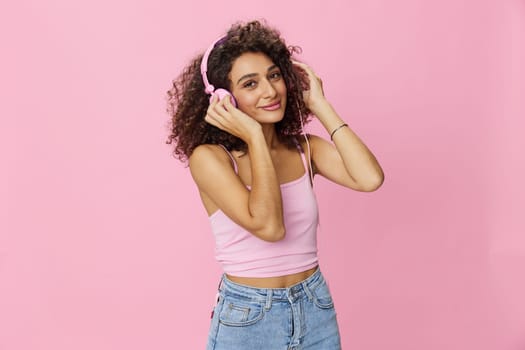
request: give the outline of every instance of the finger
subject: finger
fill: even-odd
[[[221,123],[220,118],[219,116],[219,118],[215,115],[211,114],[207,114],[204,119],[206,122],[210,124],[223,130],[225,130],[225,128],[223,124]]]
[[[322,81],[320,77],[307,65],[303,63],[295,61],[302,69],[304,69],[311,80],[312,81],[317,81],[320,85],[322,88]]]
[[[213,110],[214,109],[217,102],[217,98],[216,95],[213,95],[210,101],[210,103],[208,107],[207,111]]]
[[[229,112],[230,112],[233,107],[234,109],[234,107],[231,100],[232,96],[230,95],[226,95],[222,100],[224,108]]]
[[[215,120],[219,121],[222,117],[221,112],[225,111],[223,110],[225,109],[220,106],[220,101],[218,101],[218,97],[216,95],[212,97],[212,102],[210,105],[207,110],[207,115],[208,115]]]
[[[301,67],[306,66],[306,64],[302,62],[295,60],[292,59],[292,61],[291,59],[292,63]]]
[[[231,113],[235,108],[232,103],[231,100],[232,97],[230,95],[226,95],[219,101],[216,108],[215,109],[222,117],[227,118],[231,117]]]
[[[304,70],[309,74],[312,73],[313,75],[313,70],[306,64],[305,63],[293,60],[292,59],[292,63]]]
[[[204,119],[206,123],[213,125],[213,126],[217,126],[218,123],[215,120],[210,114],[207,114]]]
[[[215,105],[218,101],[218,96],[215,94],[213,94],[211,99],[210,101],[210,105]]]
[[[219,117],[216,112],[212,109],[209,109],[206,114],[204,120],[209,123],[213,124],[217,119],[218,121]]]
[[[228,117],[228,112],[225,105],[225,98],[224,98],[219,101],[218,101],[214,107],[214,112],[224,118]]]

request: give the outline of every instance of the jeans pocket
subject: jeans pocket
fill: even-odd
[[[264,317],[264,307],[263,303],[236,299],[231,299],[226,297],[222,308],[219,315],[219,322],[225,325],[239,327],[253,325]]]
[[[328,286],[324,280],[315,286],[312,290],[314,304],[318,307],[322,309],[329,309],[334,307],[333,300]]]

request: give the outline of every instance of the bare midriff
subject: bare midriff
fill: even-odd
[[[252,287],[259,288],[286,288],[298,283],[308,278],[317,270],[317,266],[313,268],[302,272],[301,272],[288,275],[273,277],[258,278],[244,277],[233,276],[226,274],[226,277],[231,281],[235,283]]]

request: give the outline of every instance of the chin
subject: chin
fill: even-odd
[[[284,111],[275,111],[273,112],[267,112],[259,114],[256,119],[259,123],[276,123],[282,121],[284,117]]]

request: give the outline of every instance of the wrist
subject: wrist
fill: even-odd
[[[348,127],[348,124],[347,123],[343,123],[337,127],[332,131],[330,133],[330,140],[333,141],[334,134],[338,131],[344,127]]]
[[[260,144],[265,143],[265,141],[264,136],[262,132],[262,128],[259,127],[257,130],[257,128],[251,131],[247,137],[244,140],[248,147],[248,148],[252,148],[252,147]]]
[[[326,98],[322,98],[318,100],[311,103],[308,107],[312,113],[316,115],[317,116],[322,115],[324,111],[330,110],[332,107],[331,105]]]

